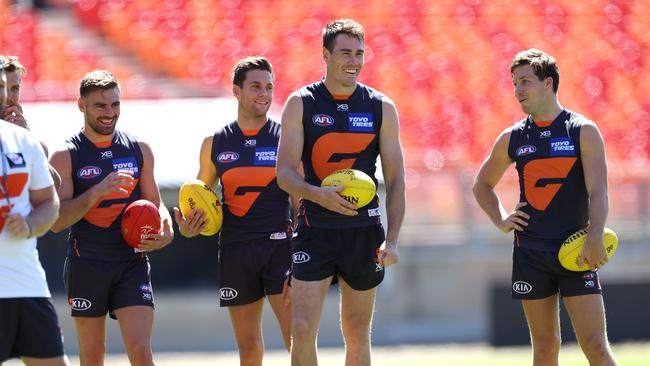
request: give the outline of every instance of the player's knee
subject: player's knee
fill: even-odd
[[[579,342],[582,349],[586,356],[590,361],[603,359],[610,351],[608,343],[606,339],[603,335],[599,334],[595,334],[584,337],[582,337]]]
[[[263,356],[264,348],[263,339],[256,337],[252,337],[247,339],[238,341],[238,346],[240,357],[242,361],[248,361],[243,364],[254,364],[255,361],[261,361]]]
[[[543,334],[534,336],[532,341],[533,343],[533,349],[536,354],[549,355],[554,355],[559,353],[561,342],[561,337],[559,333],[550,332]]]
[[[295,316],[292,318],[291,333],[294,342],[307,341],[315,339],[317,331],[317,323],[312,321],[305,317]]]
[[[148,358],[151,353],[151,346],[149,341],[145,339],[132,339],[125,342],[127,351],[131,356],[135,356],[139,359],[144,358]]]

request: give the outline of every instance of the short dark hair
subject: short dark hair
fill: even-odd
[[[84,97],[91,92],[99,89],[106,90],[117,88],[119,89],[120,85],[118,80],[113,74],[108,71],[104,70],[95,70],[88,73],[84,76],[80,82],[80,96]]]
[[[553,81],[553,91],[557,93],[559,86],[560,76],[559,69],[554,58],[550,55],[540,50],[533,48],[517,53],[512,62],[510,68],[511,74],[515,68],[524,65],[530,65],[533,69],[535,74],[541,82],[548,77],[551,77]]]
[[[20,62],[18,56],[4,55],[0,55],[0,59],[2,59],[2,67],[4,71],[8,73],[17,72],[24,76],[28,73],[26,69]]]
[[[232,84],[241,87],[243,87],[247,72],[253,70],[258,70],[267,71],[273,75],[273,71],[271,63],[264,57],[260,56],[249,56],[239,61],[235,66],[233,70],[233,75]]]
[[[363,43],[365,38],[364,27],[356,21],[349,19],[339,19],[328,22],[323,30],[323,47],[327,49],[329,52],[333,52],[334,46],[334,41],[337,35],[344,34],[355,38]]]

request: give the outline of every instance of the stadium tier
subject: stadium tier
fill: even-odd
[[[52,10],[38,11],[11,6],[0,0],[0,16],[6,25],[0,32],[2,53],[18,54],[29,71],[25,99],[32,101],[69,99],[75,96],[77,79],[87,70],[98,67],[109,67],[132,87],[123,89],[126,97],[159,97],[167,95],[163,87],[147,80],[162,78],[192,82],[202,96],[229,96],[232,64],[245,55],[260,54],[269,58],[276,69],[276,101],[281,104],[291,91],[307,82],[318,80],[324,73],[321,50],[321,28],[327,20],[342,17],[356,18],[366,27],[366,64],[360,80],[387,93],[396,103],[400,112],[404,144],[411,156],[434,157],[414,160],[414,164],[429,170],[475,164],[482,159],[499,132],[523,116],[514,98],[508,63],[517,51],[533,47],[543,49],[556,57],[562,70],[560,102],[597,120],[606,138],[610,161],[628,161],[633,167],[645,163],[650,147],[648,140],[650,96],[643,86],[650,84],[650,35],[645,26],[650,18],[650,1],[618,1],[590,0],[575,2],[544,0],[507,1],[453,0],[428,1],[394,0],[370,1],[350,0],[342,7],[336,2],[310,2],[295,0],[79,0],[63,10],[79,28],[101,40],[104,46],[81,46],[75,34],[43,25]],[[128,55],[124,60],[106,56],[107,47],[109,54]]]

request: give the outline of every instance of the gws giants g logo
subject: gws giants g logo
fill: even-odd
[[[293,263],[298,263],[296,264],[304,263],[308,262],[310,260],[310,256],[306,253],[301,251],[302,252],[297,252],[293,254],[292,259],[293,257]]]
[[[220,288],[220,299],[223,300],[231,300],[236,298],[238,294],[238,293],[235,289],[227,287],[222,287],[224,288]]]
[[[312,117],[312,122],[316,125],[322,127],[326,127],[330,126],[334,124],[334,120],[331,116],[324,114],[317,114]]]
[[[96,177],[100,175],[102,171],[100,167],[94,166],[87,166],[79,169],[77,173],[77,176],[82,179],[91,179]]]
[[[68,300],[71,307],[73,310],[82,311],[89,310],[92,305],[92,304],[89,300],[82,298],[73,298]]]
[[[512,286],[513,291],[519,294],[527,294],[531,292],[532,290],[532,285],[526,282],[522,281],[516,281]]]
[[[222,163],[228,163],[236,161],[239,159],[239,154],[235,152],[229,151],[225,151],[227,152],[223,152],[218,155],[217,160]]]

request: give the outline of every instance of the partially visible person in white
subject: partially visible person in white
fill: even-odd
[[[38,141],[25,129],[0,119],[0,364],[7,359],[20,357],[26,365],[69,365],[63,351],[62,336],[47,284],[44,271],[38,257],[36,238],[46,233],[58,217],[59,202],[43,149]],[[6,74],[0,66],[0,115],[3,115],[6,98]]]

